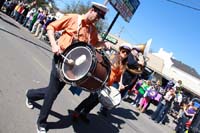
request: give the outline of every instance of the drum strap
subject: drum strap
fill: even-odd
[[[79,32],[81,28],[82,24],[81,21],[82,23],[82,16],[80,15],[78,15],[78,21],[77,25],[78,23],[77,30],[77,35],[76,36],[79,41]],[[90,40],[91,40],[90,36],[92,32],[92,28],[90,24],[89,28],[88,41],[87,43],[90,44]]]

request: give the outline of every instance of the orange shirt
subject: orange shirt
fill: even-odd
[[[110,75],[107,85],[110,86],[115,82],[119,82],[123,71],[123,69],[120,69],[120,67],[113,69],[111,69],[111,71]]]
[[[96,27],[95,28],[94,24],[90,24],[86,22],[86,19],[84,15],[72,14],[66,14],[65,16],[58,20],[51,23],[47,26],[47,30],[49,30],[58,31],[63,30],[62,36],[58,39],[58,45],[62,48],[60,49],[65,50],[68,46],[72,44],[73,39],[77,38],[78,25],[78,21],[80,21],[80,25],[79,34],[78,40],[81,41],[92,44],[93,46],[97,44],[98,40],[98,35]]]
[[[107,85],[110,86],[115,82],[119,82],[122,74],[125,68],[125,67],[126,66],[121,64],[119,59],[119,55],[112,55],[110,58],[111,64],[112,62],[111,71]]]

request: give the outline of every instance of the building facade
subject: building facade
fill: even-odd
[[[172,52],[167,52],[162,48],[156,53],[149,53],[147,56],[149,59],[147,63],[147,69],[152,72],[149,72],[149,74],[153,75],[153,76],[156,80],[160,80],[163,84],[163,86],[165,86],[167,82],[173,78],[176,82],[181,79],[184,90],[185,91],[195,97],[200,97],[200,76],[194,69],[187,65],[175,59]],[[118,50],[121,43],[127,43],[127,42],[113,35],[109,35],[112,37],[118,40],[117,42],[112,48],[117,51]]]

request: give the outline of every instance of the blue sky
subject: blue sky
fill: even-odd
[[[121,16],[118,18],[111,31],[112,34],[119,34],[120,29],[123,27],[123,29],[120,35],[121,38],[133,44],[143,43],[147,41],[147,40],[151,38],[153,39],[152,43],[151,48],[155,53],[161,48],[168,52],[173,52],[173,57],[182,62],[192,67],[200,74],[200,63],[198,57],[200,58],[200,46],[199,42],[200,36],[200,10],[196,10],[175,4],[166,0],[140,0],[140,5],[129,23],[125,22]],[[110,24],[114,18],[117,13],[112,6],[108,3],[109,12],[106,15],[106,21]],[[191,6],[196,8],[200,8],[200,0],[174,0],[174,1],[183,3]],[[67,3],[74,2],[78,2],[78,0],[58,0],[56,4],[62,8],[63,2]],[[92,0],[103,4],[105,0]],[[82,3],[86,0],[81,0]]]

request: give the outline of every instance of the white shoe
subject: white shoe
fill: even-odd
[[[26,90],[26,107],[30,109],[33,109],[34,107],[32,103],[30,101],[27,96],[28,90]]]
[[[131,105],[134,107],[136,107],[136,104],[132,102]]]
[[[45,128],[43,127],[38,127],[37,125],[37,133],[47,133]]]

